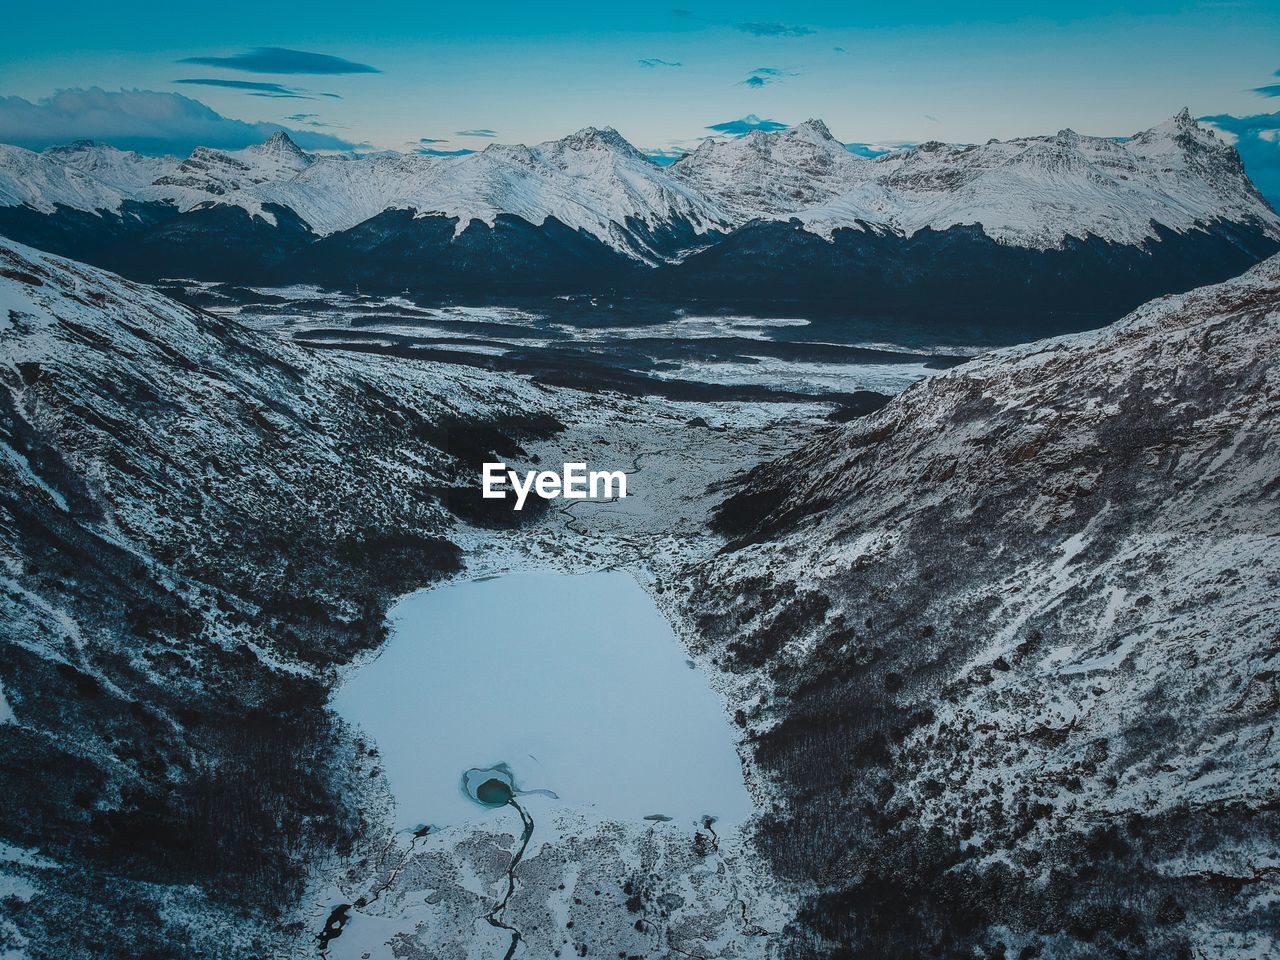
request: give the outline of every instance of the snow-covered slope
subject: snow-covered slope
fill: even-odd
[[[732,489],[719,521],[731,542],[719,561],[700,570],[688,606],[726,667],[737,672],[757,765],[780,789],[779,813],[761,834],[779,872],[814,882],[818,892],[800,927],[801,956],[829,956],[835,944],[869,955],[1266,956],[1274,951],[1280,748],[1276,735],[1280,561],[1280,256],[1233,281],[1152,302],[1109,328],[990,354],[912,387],[876,414],[818,437],[805,449],[753,472]]]
[[[361,828],[344,796],[343,751],[323,711],[333,667],[381,641],[381,612],[392,595],[428,582],[457,564],[441,492],[473,479],[459,456],[488,458],[481,445],[495,443],[510,457],[526,414],[540,407],[542,390],[448,366],[315,354],[173,301],[119,276],[0,241],[0,769],[0,953],[17,957],[180,955],[284,956],[298,931],[282,921],[312,869]]]

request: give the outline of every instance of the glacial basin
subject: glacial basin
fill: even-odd
[[[353,672],[333,696],[333,708],[374,741],[395,799],[398,828],[439,827],[487,817],[510,797],[541,796],[544,802],[589,808],[602,817],[621,820],[673,820],[693,825],[710,816],[721,826],[738,826],[752,813],[731,728],[716,697],[675,638],[668,623],[628,573],[610,571],[577,576],[548,573],[520,573],[417,592],[401,599],[390,612],[391,637],[376,660]]]

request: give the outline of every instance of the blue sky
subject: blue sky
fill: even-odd
[[[819,116],[843,140],[865,142],[972,141],[1074,128],[1082,132],[1121,135],[1149,126],[1188,105],[1194,114],[1245,117],[1276,112],[1280,90],[1280,4],[1237,0],[1208,2],[886,3],[647,3],[469,4],[309,2],[186,4],[103,2],[20,6],[7,12],[0,48],[0,140],[69,139],[72,132],[136,147],[179,150],[197,136],[232,143],[277,123],[304,132],[304,146],[339,148],[350,144],[451,153],[496,141],[531,142],[557,137],[589,124],[615,126],[636,145],[655,152],[690,147],[715,127],[754,117],[788,124]],[[98,88],[103,95],[73,94],[45,103],[56,91]]]

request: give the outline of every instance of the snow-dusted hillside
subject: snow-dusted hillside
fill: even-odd
[[[1280,262],[1277,256],[1236,280],[1150,303],[1110,328],[991,354],[912,387],[876,414],[818,437],[802,452],[757,469],[732,488],[719,520],[731,543],[718,562],[700,569],[687,606],[725,667],[736,672],[757,766],[786,799],[761,835],[779,873],[818,885],[798,934],[801,955],[827,956],[835,943],[875,956],[972,955],[1264,957],[1274,952],[1280,745],[1276,738],[1280,556]]]
[[[382,611],[393,595],[458,568],[457,549],[443,537],[450,520],[441,500],[472,477],[463,460],[489,457],[487,443],[516,452],[516,437],[547,430],[531,420],[543,392],[520,382],[498,383],[465,369],[309,353],[90,267],[0,242],[0,760],[5,788],[0,794],[0,952],[7,956],[282,955],[299,932],[284,920],[312,870],[362,829],[343,770],[348,745],[337,739],[323,710],[333,667],[380,642]]]

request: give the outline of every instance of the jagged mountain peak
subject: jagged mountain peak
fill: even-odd
[[[831,133],[828,127],[822,119],[810,118],[787,129],[785,133],[790,136],[821,141],[837,142],[835,138]]]
[[[303,151],[289,135],[284,129],[275,132],[266,140],[260,144],[245,149],[263,155],[292,156],[309,162],[312,158]]]
[[[635,147],[612,126],[599,127],[587,126],[557,141],[552,142],[549,146],[572,150],[603,149],[622,153],[629,156],[644,157]]]
[[[1135,134],[1130,138],[1131,142],[1146,143],[1169,142],[1184,150],[1194,146],[1209,146],[1220,148],[1228,145],[1216,137],[1213,132],[1203,127],[1192,117],[1188,108],[1184,107],[1178,113],[1166,120],[1148,129]]]

